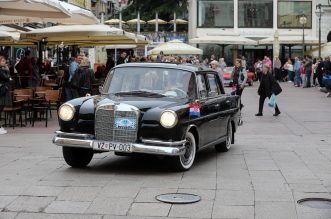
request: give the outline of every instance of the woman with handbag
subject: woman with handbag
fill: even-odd
[[[267,97],[270,98],[273,94],[277,95],[282,92],[282,90],[280,86],[273,76],[270,72],[270,66],[268,65],[264,65],[262,71],[262,76],[260,85],[258,89],[258,94],[260,95],[259,104],[259,112],[254,116],[263,116],[263,110],[264,102]],[[281,113],[276,103],[275,106],[275,112],[274,116],[278,116]]]
[[[7,106],[11,104],[10,87],[10,81],[11,79],[9,69],[7,64],[6,63],[6,59],[2,56],[0,56],[0,114],[1,114],[5,106]],[[5,134],[8,132],[0,125],[0,134]]]

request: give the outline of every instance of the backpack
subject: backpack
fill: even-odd
[[[301,64],[300,69],[300,74],[306,74],[306,72],[304,64]]]
[[[81,84],[82,76],[83,72],[82,72],[81,68],[77,68],[74,74],[71,79],[70,84],[69,84],[71,88],[78,89],[80,88]]]

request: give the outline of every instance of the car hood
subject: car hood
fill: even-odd
[[[188,101],[184,99],[180,100],[177,100],[169,98],[156,98],[134,97],[112,98],[106,95],[104,96],[95,96],[89,99],[87,99],[81,104],[80,111],[81,114],[89,114],[93,112],[93,114],[95,110],[98,106],[106,104],[118,104],[122,103],[127,104],[133,106],[137,108],[142,112],[146,112],[153,109],[170,109],[168,108],[179,106],[184,104],[188,102]]]

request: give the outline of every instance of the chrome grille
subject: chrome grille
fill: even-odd
[[[98,108],[96,112],[95,123],[95,128],[96,140],[110,141],[115,142],[135,142],[137,139],[138,119],[138,115],[136,111],[120,111],[116,110],[112,107],[107,107],[103,108]],[[129,118],[133,119],[136,123],[135,129],[123,128],[115,128],[115,118]]]

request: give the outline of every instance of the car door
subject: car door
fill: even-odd
[[[216,140],[224,136],[225,136],[226,132],[227,118],[226,114],[223,113],[225,109],[224,109],[226,101],[227,101],[225,95],[221,94],[224,93],[224,92],[221,84],[217,77],[219,76],[213,72],[211,72],[207,74],[208,87],[208,95],[210,112],[213,116],[213,119],[210,125],[212,126],[211,129],[211,133],[213,136],[213,140]]]
[[[208,93],[206,80],[205,73],[197,73],[196,80],[197,82],[198,100],[200,107],[200,117],[198,118],[194,118],[195,122],[199,129],[199,137],[200,145],[203,146],[211,142],[210,138],[211,138],[210,132],[211,130],[209,122],[210,108],[209,106]]]

